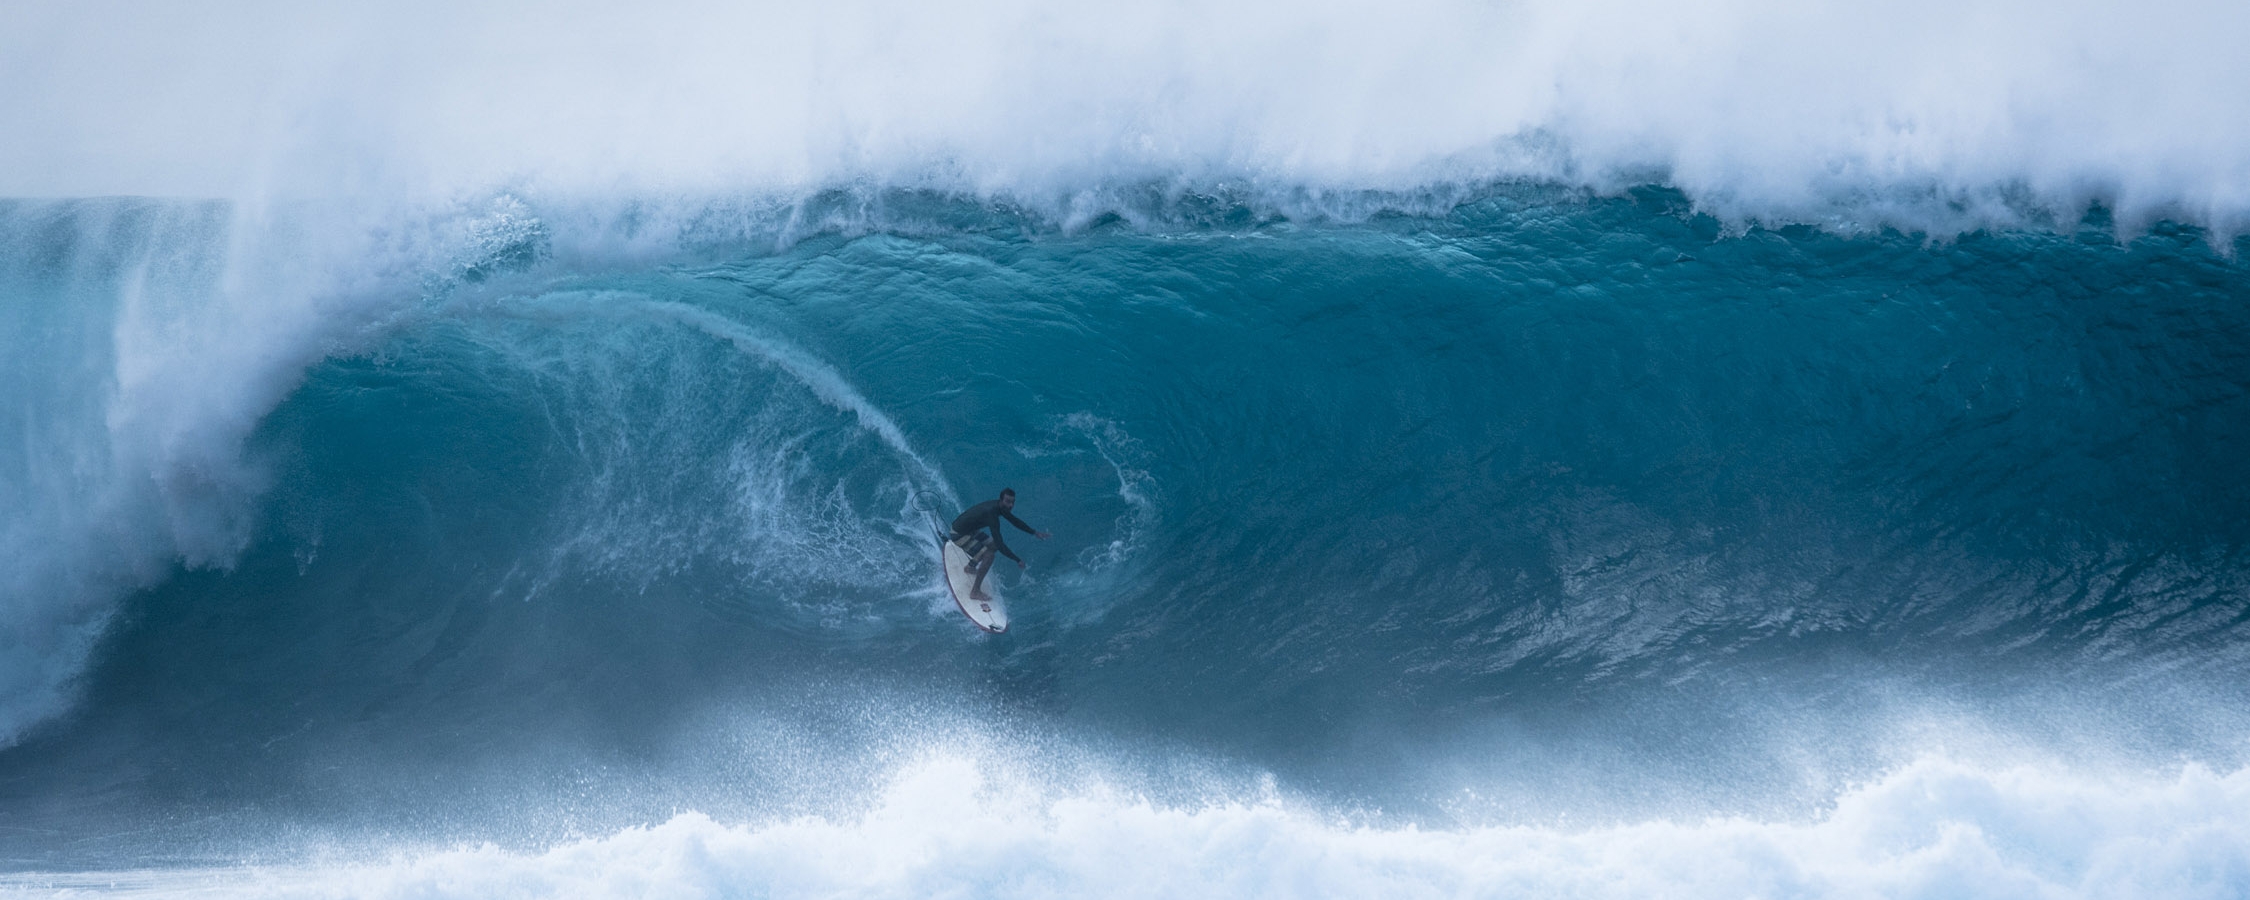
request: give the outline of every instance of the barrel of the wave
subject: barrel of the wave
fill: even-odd
[[[941,563],[948,587],[962,612],[980,629],[995,634],[1005,632],[1009,624],[1006,608],[1000,597],[997,582],[985,586],[986,597],[980,600],[972,597],[977,576],[971,567],[973,555],[941,531],[936,535],[941,551]]]

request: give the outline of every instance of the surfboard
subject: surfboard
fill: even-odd
[[[960,546],[941,535],[937,538],[941,547],[942,566],[949,588],[961,611],[979,628],[990,633],[1004,633],[1008,626],[1007,610],[1000,597],[995,577],[988,573],[984,588],[990,599],[983,602],[969,599],[976,576],[963,570],[972,559]]]

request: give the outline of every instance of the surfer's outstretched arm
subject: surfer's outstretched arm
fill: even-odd
[[[1027,568],[1027,564],[1009,548],[1001,537],[1001,530],[995,521],[990,530],[993,547],[1000,553],[1017,562],[1020,568]]]
[[[999,514],[1016,527],[1026,533],[1033,534],[1037,539],[1045,540],[1051,537],[1049,533],[1037,530],[1025,523],[1010,512],[1003,510]],[[993,530],[997,537],[999,530],[996,526]]]

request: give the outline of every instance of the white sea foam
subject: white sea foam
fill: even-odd
[[[0,308],[0,348],[12,356],[0,392],[0,435],[21,453],[0,458],[0,499],[11,507],[0,534],[0,747],[68,707],[72,686],[120,595],[151,584],[175,567],[229,567],[250,538],[254,500],[267,484],[263,469],[243,455],[244,443],[262,418],[297,386],[307,366],[388,327],[436,282],[457,277],[522,243],[522,210],[504,199],[426,209],[416,218],[379,218],[373,210],[292,206],[101,201],[19,205],[0,213],[1,263],[46,284]]]
[[[109,873],[14,880],[23,894],[119,885],[152,895],[336,897],[1183,897],[1939,898],[2235,898],[2250,890],[2250,771],[2221,774],[2191,766],[2170,776],[2104,777],[2050,767],[1988,768],[1928,758],[1843,794],[1829,810],[1804,822],[1725,818],[1588,827],[1526,825],[1443,830],[1359,827],[1272,797],[1175,809],[1097,789],[1058,794],[986,780],[969,758],[938,757],[907,768],[875,807],[857,819],[804,818],[759,826],[729,825],[689,812],[657,825],[520,854],[489,846],[394,858],[380,864],[245,871]]]
[[[1685,5],[1642,1],[1475,3],[1470,1],[1043,4],[1026,0],[729,4],[673,0],[624,7],[587,3],[74,4],[38,0],[0,15],[0,121],[37,124],[0,143],[0,195],[158,194],[232,197],[443,198],[508,189],[543,198],[793,195],[839,185],[928,187],[1012,198],[1069,219],[1114,204],[1108,192],[1150,183],[1300,198],[1532,178],[1601,189],[1657,178],[1727,218],[1960,229],[2040,211],[2068,217],[2099,199],[2129,224],[2163,215],[2239,233],[2250,217],[2250,6],[2219,0],[2130,5],[2019,0],[1858,4],[1733,0]]]
[[[541,292],[535,297],[502,299],[489,312],[510,319],[550,322],[562,329],[594,320],[624,327],[649,324],[696,332],[787,378],[819,404],[854,421],[861,432],[881,442],[898,463],[894,474],[875,478],[890,483],[902,507],[891,520],[855,508],[834,485],[826,502],[806,504],[788,492],[802,486],[805,431],[819,428],[791,412],[779,422],[737,421],[728,426],[742,432],[725,468],[737,494],[734,524],[747,532],[728,531],[696,541],[664,529],[651,531],[619,522],[640,515],[661,520],[668,510],[644,508],[646,501],[610,484],[609,472],[588,476],[605,485],[569,515],[583,523],[576,536],[553,548],[561,555],[582,554],[631,567],[669,567],[685,552],[729,556],[753,568],[774,567],[800,573],[807,567],[876,585],[914,584],[909,594],[941,593],[924,565],[901,574],[897,543],[869,540],[877,530],[896,534],[934,559],[928,514],[912,508],[914,494],[926,494],[937,508],[958,508],[961,501],[941,471],[919,454],[896,422],[831,365],[805,350],[760,330],[696,306],[618,290]],[[613,421],[611,436],[630,445],[617,449],[639,469],[650,468],[646,454],[661,453],[662,438],[637,434],[632,425]],[[661,352],[648,346],[626,345],[620,366],[639,366]],[[628,375],[612,370],[586,380],[603,386],[631,380]],[[628,402],[612,397],[585,405],[618,414]],[[682,460],[681,467],[702,468],[708,463]],[[667,428],[691,432],[690,423],[678,422]]]
[[[0,544],[0,746],[15,741],[24,728],[65,708],[71,683],[119,593],[149,583],[175,560],[194,566],[228,565],[247,537],[248,522],[242,502],[262,487],[262,474],[239,456],[240,440],[319,353],[325,310],[289,285],[302,271],[287,265],[246,273],[228,265],[232,258],[267,253],[222,211],[192,206],[95,206],[12,210],[0,228],[29,245],[34,234],[73,232],[64,260],[65,284],[56,295],[20,298],[0,343],[11,355],[7,437],[22,449],[0,473],[0,497],[12,497]]]

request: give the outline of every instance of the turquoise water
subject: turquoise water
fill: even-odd
[[[1097,783],[1191,817],[1263,816],[1334,842],[1319,816],[1477,843],[1502,828],[1630,827],[1730,815],[1790,828],[1936,772],[1997,792],[2019,765],[2055,766],[2053,783],[2133,771],[2161,798],[2183,759],[2220,774],[2239,769],[2247,473],[2237,449],[2250,426],[2250,280],[2192,228],[2118,241],[2095,219],[2078,231],[1848,236],[1795,228],[1726,234],[1674,192],[1650,187],[1614,200],[1495,195],[1441,215],[1310,225],[1253,217],[1056,232],[971,206],[946,207],[961,226],[814,236],[776,251],[574,269],[539,227],[418,282],[409,302],[312,355],[240,440],[241,493],[196,470],[149,502],[239,542],[223,562],[162,566],[127,594],[88,653],[69,711],[27,729],[3,757],[18,866],[70,869],[495,841],[520,853],[695,811],[682,840],[764,840],[794,815],[846,826],[957,759],[1007,761],[985,777],[1051,798]],[[87,348],[53,336],[98,332],[133,314],[91,302],[120,255],[193,260],[203,213],[160,203],[18,207],[12,220],[57,242],[13,269],[20,379],[67,385]],[[1009,485],[1052,541],[1014,540],[1032,568],[1001,574],[1016,622],[1006,636],[979,635],[943,595],[915,494],[958,508]],[[1067,857],[1035,801],[995,815]],[[68,391],[18,409],[32,424],[67,423]],[[2187,809],[2156,815],[2158,830],[2240,826]],[[1914,827],[1978,813],[1943,801]],[[2003,816],[2035,817],[2039,799],[2002,798]],[[184,263],[173,287],[216,277]],[[39,471],[36,440],[14,471]]]

